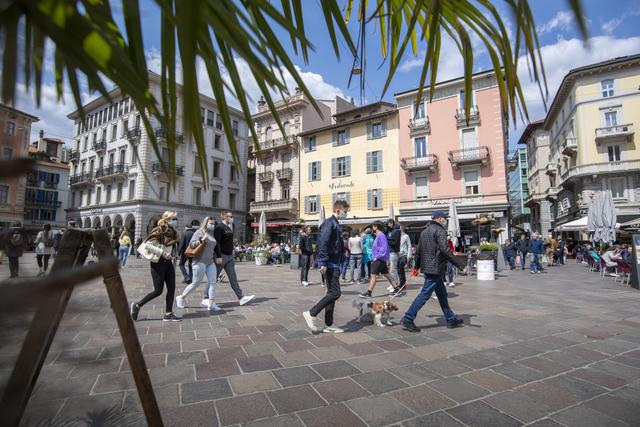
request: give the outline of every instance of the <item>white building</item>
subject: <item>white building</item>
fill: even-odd
[[[200,95],[202,123],[206,145],[207,165],[209,169],[209,181],[205,182],[193,138],[177,133],[176,166],[176,183],[172,186],[168,173],[169,152],[166,143],[166,130],[154,121],[154,133],[160,145],[160,157],[152,148],[149,137],[131,100],[117,88],[110,92],[111,102],[102,96],[85,105],[86,122],[81,124],[78,110],[67,117],[74,120],[74,149],[70,156],[72,167],[70,181],[70,200],[69,219],[76,219],[83,228],[102,227],[109,229],[123,225],[135,234],[135,239],[146,237],[165,210],[177,211],[180,231],[194,219],[201,221],[206,216],[220,217],[221,211],[228,210],[234,212],[236,236],[243,241],[246,222],[246,203],[247,125],[240,110],[230,108],[233,127],[240,159],[239,166],[234,163],[214,100],[204,95]],[[160,76],[149,72],[150,88],[156,99],[161,99]],[[178,108],[177,129],[183,129],[183,119],[180,115],[182,87],[178,86]]]

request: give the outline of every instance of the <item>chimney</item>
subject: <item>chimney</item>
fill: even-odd
[[[37,143],[37,147],[36,147],[38,152],[46,152],[46,143],[44,139],[44,130],[41,129],[39,133],[39,138]]]

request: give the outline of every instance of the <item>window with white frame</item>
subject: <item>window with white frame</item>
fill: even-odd
[[[461,89],[458,96],[459,100],[459,107],[464,109],[465,105],[466,97],[465,90]],[[475,105],[474,104],[475,99],[473,89],[470,94],[471,96],[471,106]]]
[[[382,163],[382,151],[378,151],[368,152],[366,154],[366,167],[367,173],[373,173],[382,172],[383,168]]]
[[[479,172],[476,170],[472,171],[464,171],[463,176],[464,176],[465,194],[468,195],[475,195],[479,194]]]
[[[333,193],[332,198],[332,206],[338,200],[342,200],[347,202],[347,204],[350,204],[350,193],[348,192],[339,192],[337,193]]]
[[[229,193],[229,209],[233,210],[236,209],[236,197],[237,197],[236,193]]]
[[[281,199],[285,200],[289,200],[290,198],[290,187],[287,185],[281,187]]]
[[[167,182],[161,182],[160,185],[159,192],[160,200],[165,201],[169,201],[169,183]]]
[[[206,122],[207,126],[214,126],[215,117],[215,113],[213,111],[209,110],[207,110],[207,118]]]
[[[608,180],[609,188],[614,199],[625,199],[625,193],[626,181],[624,177],[617,177],[615,178],[611,178]]]
[[[221,148],[221,135],[216,134],[215,136],[214,134],[214,148],[218,150],[222,149]]]
[[[271,189],[264,189],[263,192],[263,201],[268,201],[272,200],[272,194]]]
[[[237,120],[233,120],[232,122],[232,126],[233,134],[236,136],[240,135],[239,134],[239,123]]]
[[[414,104],[414,119],[424,119],[425,117],[425,106],[424,101],[417,104]]]
[[[317,194],[312,196],[306,196],[305,199],[305,213],[316,213],[319,211],[318,208],[318,198]]]
[[[105,190],[106,196],[106,202],[108,205],[111,201],[112,187],[111,185],[108,185]],[[88,201],[90,198],[90,193],[88,193]]]
[[[414,177],[415,194],[416,200],[423,200],[428,198],[428,178],[425,176]]]
[[[469,128],[465,129],[462,129],[462,150],[469,150],[474,152],[473,148],[474,149],[478,147],[478,140],[477,140],[475,128]],[[474,154],[473,152],[469,154]]]
[[[603,98],[610,97],[614,96],[614,80],[612,79],[606,79],[601,82],[602,96]]]
[[[128,196],[129,200],[131,200],[135,198],[135,180],[130,180],[129,183]]]
[[[117,188],[116,201],[121,201],[123,196],[123,183],[118,183]]]
[[[617,126],[617,111],[608,111],[604,113],[605,125],[605,127],[613,127]]]
[[[348,144],[349,140],[349,129],[347,128],[348,129],[343,129],[335,131],[332,132],[332,145],[334,146],[338,146]]]
[[[217,190],[213,190],[212,193],[212,199],[211,206],[215,208],[219,206],[219,193],[221,193]]]
[[[13,149],[8,147],[3,147],[2,152],[2,160],[3,160],[7,161],[12,159],[13,157]]]
[[[4,205],[8,204],[9,197],[9,187],[8,185],[0,184],[0,205]]]
[[[332,178],[350,176],[350,156],[345,156],[332,159]]]
[[[112,125],[111,141],[113,141],[117,139],[117,134],[118,124],[116,123]]]
[[[213,163],[212,170],[212,174],[213,178],[221,178],[221,162],[217,160],[214,160]]]
[[[15,136],[16,130],[16,126],[14,122],[10,121],[6,121],[5,124],[5,133],[6,135]]]
[[[198,175],[201,176],[202,174],[202,170],[201,166],[200,157],[199,156],[195,156],[194,159],[194,175]]]
[[[607,147],[608,161],[611,162],[616,162],[621,160],[621,158],[620,145],[615,144],[617,145],[610,145]]]
[[[304,148],[305,152],[311,152],[316,151],[317,147],[316,146],[316,138],[315,136],[311,136],[306,138],[305,139],[305,143]]]
[[[419,137],[414,139],[415,153],[415,157],[418,158],[423,158],[427,156],[427,148],[426,137]]]
[[[381,120],[383,121],[372,123],[367,125],[367,139],[377,139],[386,136],[386,120]]]
[[[230,181],[233,182],[237,182],[238,180],[238,170],[235,165],[230,165]]]
[[[368,190],[367,195],[367,207],[371,210],[382,209],[382,189],[372,189]]]
[[[321,178],[321,163],[320,161],[316,161],[314,162],[310,162],[308,165],[308,181],[319,181]]]

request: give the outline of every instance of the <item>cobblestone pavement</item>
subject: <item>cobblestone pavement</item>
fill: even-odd
[[[348,330],[342,335],[310,334],[300,314],[311,307],[324,293],[317,270],[310,273],[316,283],[304,289],[297,283],[297,273],[286,266],[257,266],[242,262],[237,268],[244,292],[258,295],[250,305],[239,307],[227,282],[220,285],[218,294],[223,313],[210,314],[199,306],[201,290],[190,296],[186,310],[175,310],[184,317],[182,323],[162,323],[163,296],[145,306],[136,325],[165,425],[338,426],[378,425],[497,426],[533,425],[538,426],[610,426],[639,425],[640,415],[640,293],[571,263],[563,267],[548,268],[548,274],[534,275],[520,271],[505,273],[495,282],[480,282],[461,276],[456,287],[448,289],[452,308],[465,320],[465,327],[447,330],[438,303],[430,300],[415,321],[424,331],[415,335],[402,330],[396,323],[419,289],[420,280],[413,277],[407,294],[396,300],[400,307],[393,327],[382,328],[354,322],[356,312],[350,305],[363,285],[346,285],[336,308],[336,324]],[[89,418],[100,415],[109,420],[102,425],[145,425],[142,412],[104,287],[97,281],[75,290],[27,409],[25,424],[34,425],[43,419],[86,425]],[[24,316],[11,316],[0,329],[0,384],[4,385],[18,348]],[[148,265],[134,259],[122,273],[129,299],[138,298],[151,289]],[[35,273],[35,257],[28,255],[22,258],[22,269],[27,275]],[[0,267],[0,279],[8,276],[6,260]],[[381,295],[387,284],[379,283],[376,294]]]

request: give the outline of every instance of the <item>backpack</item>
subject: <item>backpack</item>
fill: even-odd
[[[11,244],[15,246],[19,246],[23,244],[23,240],[22,235],[18,232],[14,232],[11,237],[11,241],[10,239]]]
[[[43,240],[45,247],[53,247],[55,242],[54,237],[53,239],[52,233],[50,230],[45,236]]]

